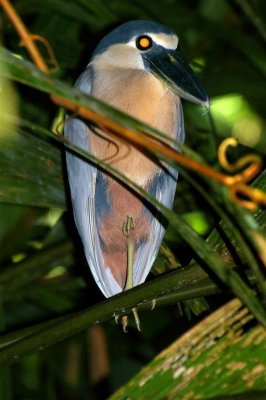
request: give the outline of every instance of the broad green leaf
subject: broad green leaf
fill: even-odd
[[[153,360],[129,382],[110,397],[110,400],[134,399],[143,400],[150,399],[159,400],[163,398],[185,400],[224,398],[238,393],[240,399],[242,393],[248,392],[255,397],[257,392],[265,395],[266,375],[265,361],[266,357],[266,336],[265,331],[261,326],[251,324],[252,317],[239,301],[234,300],[209,316],[168,347]]]

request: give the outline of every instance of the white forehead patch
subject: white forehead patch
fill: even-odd
[[[151,37],[154,42],[159,45],[167,49],[175,50],[177,48],[178,44],[178,38],[176,35],[172,34],[158,33],[160,34],[154,33],[146,32],[138,36],[140,36],[146,35],[150,37]],[[128,44],[135,47],[135,43],[138,35],[129,41]]]
[[[147,33],[147,36],[150,36],[156,44],[160,45],[165,48],[174,50],[177,48],[178,44],[178,37],[175,35],[170,35],[162,33],[160,34],[151,33]]]

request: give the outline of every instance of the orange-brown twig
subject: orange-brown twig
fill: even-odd
[[[59,96],[53,95],[50,97],[55,103],[72,111],[76,114],[97,124],[99,128],[106,130],[123,138],[134,144],[146,149],[151,149],[177,162],[181,165],[211,178],[223,184],[229,188],[232,196],[235,201],[247,208],[254,209],[258,204],[262,204],[266,206],[266,195],[259,190],[250,187],[244,184],[256,176],[261,169],[262,164],[259,158],[248,160],[253,162],[243,171],[233,176],[230,176],[215,170],[208,166],[190,158],[185,155],[178,152],[165,143],[161,143],[160,140],[146,136],[144,132],[134,131],[124,127],[110,119],[100,115],[96,112],[86,107],[78,106],[72,102]],[[239,197],[244,194],[248,199],[244,201]],[[225,154],[225,148],[222,153]]]
[[[20,37],[23,44],[27,49],[31,57],[38,68],[42,71],[46,73],[50,73],[50,70],[39,51],[34,42],[36,39],[35,35],[31,35],[13,7],[8,0],[0,0],[0,4],[3,8],[7,16],[17,31]],[[52,57],[52,61],[54,62],[54,57]],[[51,57],[51,52],[48,50],[49,53]],[[38,36],[38,40],[40,40],[40,36]]]

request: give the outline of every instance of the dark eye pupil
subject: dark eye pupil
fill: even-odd
[[[149,49],[152,45],[152,40],[149,36],[145,35],[141,35],[143,36],[138,37],[136,41],[136,45],[139,50],[145,50]]]

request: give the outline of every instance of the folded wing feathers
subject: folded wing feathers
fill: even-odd
[[[109,297],[119,292],[122,290],[114,278],[109,268],[104,263],[99,236],[97,230],[95,218],[95,198],[96,168],[72,154],[68,152],[66,156],[67,161],[69,181],[76,225],[82,240],[86,257],[95,280],[97,284],[105,296]],[[157,218],[152,217],[151,220],[150,233],[148,242],[140,246],[135,256],[134,269],[134,286],[144,282],[157,255],[165,230]],[[65,137],[73,143],[87,151],[90,151],[87,125],[82,121],[78,119],[71,119],[65,123]],[[161,202],[167,207],[172,207],[175,191],[178,172],[171,167],[167,167],[171,176],[165,171],[161,174],[165,174],[167,183],[166,190],[157,188],[156,199]],[[89,66],[80,77],[76,85],[83,92],[89,94],[91,89],[91,78],[93,71]],[[177,140],[183,143],[184,137],[183,117],[181,102],[179,108]]]

